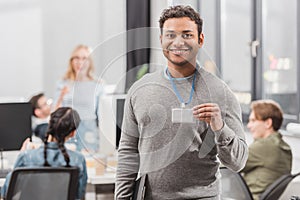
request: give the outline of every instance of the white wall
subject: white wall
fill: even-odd
[[[74,46],[81,43],[91,46],[94,50],[93,55],[95,61],[96,71],[96,76],[111,84],[121,76],[121,71],[125,71],[124,60],[119,59],[118,66],[118,70],[106,76],[102,76],[103,72],[106,67],[105,58],[109,57],[110,58],[116,56],[110,54],[115,53],[103,48],[103,42],[107,40],[114,35],[124,32],[126,28],[125,23],[125,2],[119,1],[117,5],[114,1],[104,0],[92,0],[88,1],[78,0],[66,0],[62,1],[56,0],[49,1],[43,0],[43,9],[45,12],[43,13],[44,23],[43,33],[44,37],[44,64],[45,68],[44,72],[46,76],[45,83],[45,90],[49,92],[49,95],[53,96],[55,88],[55,82],[63,76],[68,65],[68,59]],[[123,43],[119,42],[118,46],[113,45],[114,48],[124,51],[126,41],[122,40]]]
[[[65,1],[53,0],[49,1],[43,0],[42,3],[43,33],[43,38],[44,58],[43,62],[45,79],[44,78],[45,89],[49,96],[53,96],[56,82],[62,77],[66,70],[68,65],[68,60],[73,49],[78,44],[85,44],[93,47],[100,39],[100,29],[98,25],[100,22],[100,13],[99,15],[100,6],[97,0],[91,0],[88,5],[85,1],[79,0],[63,0]]]
[[[29,95],[34,91],[41,90],[43,89],[43,57],[42,34],[42,22],[41,15],[42,11],[38,1],[29,0],[25,3],[15,0],[7,0],[5,1],[0,1],[0,72],[1,70],[0,77],[1,82],[0,87],[0,96],[21,97],[25,97]]]
[[[163,55],[159,38],[160,34],[159,23],[159,19],[163,9],[167,8],[169,4],[168,0],[162,0],[160,1],[151,1],[151,21],[150,23],[152,28],[151,31],[151,48],[152,46],[151,53],[151,71],[153,71],[160,67],[162,67],[166,66],[166,60],[164,56]]]
[[[126,1],[121,1],[101,0],[100,3],[101,8],[100,17],[100,21],[99,26],[101,31],[100,33],[101,37],[97,44],[97,47],[95,51],[95,55],[100,59],[99,63],[102,70],[98,74],[98,79],[104,79],[107,84],[117,84],[117,89],[114,93],[123,93],[125,89],[126,58]]]
[[[68,60],[72,50],[78,44],[86,44],[90,46],[94,49],[93,55],[96,66],[96,76],[100,79],[104,79],[107,84],[117,84],[117,88],[116,93],[122,93],[125,87],[126,59],[126,1],[96,0],[82,1],[84,0],[66,0],[62,1],[56,0],[28,0],[24,1],[16,0],[2,0],[0,3],[0,42],[1,46],[0,51],[0,68],[1,72],[0,77],[1,82],[0,87],[0,97],[11,96],[19,97],[20,96],[27,98],[36,93],[42,91],[46,93],[50,98],[54,96],[57,81],[62,77],[66,70],[68,65]],[[168,0],[151,1],[151,27],[152,33],[151,38],[152,52],[151,61],[154,67],[151,66],[151,72],[157,67],[166,66],[166,61],[160,48],[158,22],[161,11],[169,6],[173,2]]]
[[[119,55],[126,55],[126,38],[124,38],[126,27],[126,1],[96,0],[82,1],[84,0],[66,0],[62,1],[56,0],[28,0],[24,1],[14,0],[2,0],[0,3],[0,71],[1,69],[0,78],[1,82],[0,87],[0,97],[5,97],[10,96],[17,97],[21,96],[27,98],[36,92],[44,91],[48,96],[53,97],[57,81],[61,78],[67,69],[69,56],[75,46],[82,43],[91,46],[94,50],[94,58],[96,66],[96,76],[100,77],[110,84],[118,84],[124,88],[124,83],[119,83],[126,69],[126,64],[125,57]],[[105,74],[102,73],[109,63],[110,71],[107,69]],[[120,35],[115,43],[113,36]],[[108,46],[111,49],[103,49]]]

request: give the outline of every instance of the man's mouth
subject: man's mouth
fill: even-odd
[[[177,55],[183,55],[189,52],[190,49],[188,48],[179,48],[181,49],[175,48],[169,48],[168,50],[174,54]]]

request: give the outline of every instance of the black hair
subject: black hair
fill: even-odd
[[[202,32],[203,21],[200,16],[198,12],[197,12],[191,7],[190,6],[176,5],[177,6],[172,6],[167,9],[166,9],[163,11],[159,20],[159,24],[161,31],[161,35],[163,32],[163,26],[166,20],[170,19],[171,18],[177,18],[188,17],[193,21],[195,22],[198,28],[198,37],[200,37],[200,35]]]
[[[70,159],[68,154],[64,145],[65,139],[69,134],[77,128],[80,122],[80,118],[79,115],[76,110],[73,109],[69,107],[61,107],[51,114],[51,116],[50,120],[44,141],[44,166],[50,166],[47,160],[47,150],[48,140],[47,142],[49,135],[50,135],[56,139],[58,143],[59,148],[61,151],[63,155],[66,162],[66,166],[69,167],[70,165]]]
[[[32,107],[32,115],[36,116],[37,117],[35,113],[35,109],[39,108],[38,101],[40,98],[44,96],[44,93],[39,93],[39,94],[32,96],[30,100],[29,99],[29,103],[31,103]]]

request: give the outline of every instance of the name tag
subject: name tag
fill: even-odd
[[[172,109],[172,123],[195,123],[196,120],[195,119],[193,116],[193,110],[191,109],[179,108],[176,108]]]

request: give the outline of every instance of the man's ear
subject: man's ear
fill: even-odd
[[[40,109],[36,108],[34,111],[35,116],[40,117],[41,115],[42,114]]]
[[[162,44],[162,33],[160,36],[160,44]]]
[[[265,120],[265,127],[269,129],[269,128],[273,128],[273,122],[271,118],[267,118],[269,119]]]
[[[199,47],[201,48],[203,46],[204,42],[204,35],[202,32],[199,36],[198,41]]]

